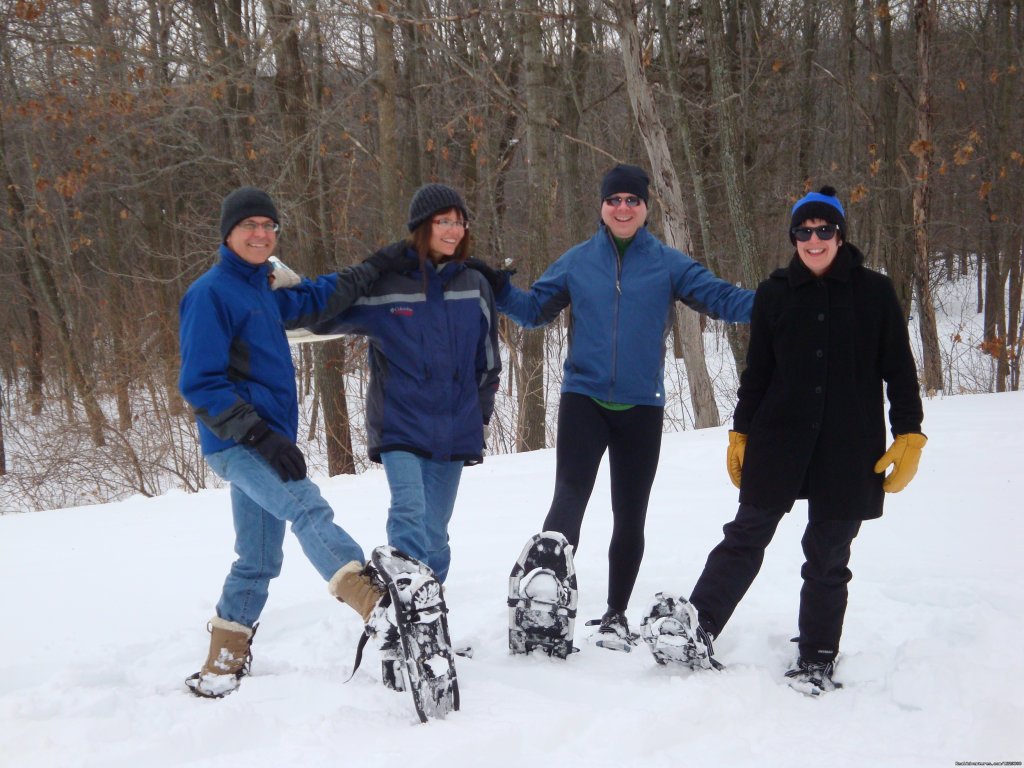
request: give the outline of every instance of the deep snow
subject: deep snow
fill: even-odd
[[[225,490],[0,517],[0,764],[3,768],[94,767],[463,766],[939,766],[1024,759],[1021,641],[1024,636],[1020,558],[1024,441],[1024,393],[950,397],[925,401],[925,430],[929,437],[919,474],[906,491],[887,500],[885,517],[865,524],[854,546],[850,605],[838,674],[846,688],[815,701],[796,693],[781,681],[793,651],[805,506],[800,505],[783,521],[760,575],[715,648],[727,671],[699,673],[657,667],[644,647],[626,655],[593,647],[582,621],[603,612],[610,522],[607,469],[603,467],[588,513],[576,564],[581,592],[576,641],[583,650],[566,661],[507,655],[505,595],[509,571],[525,540],[539,528],[550,499],[554,452],[493,457],[465,472],[452,526],[453,564],[447,586],[453,641],[475,646],[475,657],[457,660],[463,709],[446,720],[419,726],[409,697],[383,688],[374,651],[347,685],[360,625],[353,611],[334,602],[289,535],[284,573],[274,584],[254,646],[253,672],[236,694],[218,702],[195,699],[182,681],[202,663],[209,640],[205,627],[233,554],[228,494]],[[688,592],[736,503],[724,466],[726,428],[666,435],[647,526],[647,552],[628,615],[634,626],[656,590]],[[383,542],[387,489],[382,471],[352,477],[318,478],[340,521],[367,549]]]

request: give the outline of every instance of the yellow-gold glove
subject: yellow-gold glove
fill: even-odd
[[[747,439],[747,435],[745,434],[729,430],[729,442],[727,450],[727,469],[731,480],[736,488],[740,488],[741,476]]]
[[[921,455],[921,451],[927,442],[927,437],[919,433],[909,433],[896,436],[893,442],[884,455],[876,463],[873,470],[877,473],[884,473],[891,464],[893,469],[883,482],[883,490],[887,492],[896,493],[904,489],[914,477],[917,471]]]

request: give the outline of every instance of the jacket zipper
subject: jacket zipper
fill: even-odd
[[[612,363],[608,395],[609,401],[614,401],[613,397],[616,383],[619,318],[622,289],[621,285],[622,271],[622,256],[609,231],[608,236],[615,257],[616,269],[615,287],[616,291],[613,317],[612,342]]]

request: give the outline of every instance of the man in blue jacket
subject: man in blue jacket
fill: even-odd
[[[277,245],[280,227],[277,208],[266,191],[244,186],[227,195],[221,206],[219,261],[189,287],[180,304],[181,392],[196,414],[202,452],[215,473],[230,483],[237,559],[232,565],[210,624],[210,653],[202,669],[185,682],[196,695],[217,699],[235,690],[248,670],[253,633],[268,596],[269,581],[281,572],[286,521],[300,542],[304,553],[325,580],[332,595],[353,607],[366,622],[381,595],[366,571],[363,550],[333,519],[333,511],[307,476],[304,456],[296,444],[298,414],[294,367],[285,332],[338,314],[367,292],[375,280],[396,265],[386,254],[377,254],[362,264],[313,280],[303,279],[288,290],[274,290],[270,258]]]
[[[622,648],[632,640],[624,614],[642,561],[647,506],[659,458],[663,419],[665,340],[671,325],[673,303],[678,300],[699,311],[732,322],[749,322],[753,293],[721,280],[690,257],[660,242],[646,228],[649,179],[643,168],[619,164],[606,173],[601,184],[601,224],[594,236],[566,251],[526,292],[511,285],[506,273],[495,271],[478,262],[471,264],[491,281],[499,310],[524,327],[535,328],[551,322],[568,305],[571,309],[571,326],[558,415],[555,491],[543,530],[561,532],[576,549],[586,508],[604,451],[609,453],[614,526],[610,546],[607,608],[599,629],[604,647]]]

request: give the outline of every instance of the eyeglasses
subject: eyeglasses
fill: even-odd
[[[827,224],[814,227],[793,227],[790,231],[792,235],[797,241],[806,242],[810,240],[813,234],[817,235],[819,240],[826,241],[831,240],[839,230],[838,224]]]
[[[459,228],[465,230],[469,230],[469,223],[461,220],[445,219],[436,219],[431,222],[443,229]]]
[[[642,202],[640,198],[636,196],[613,196],[605,198],[603,202],[612,207],[617,207],[623,203],[630,208],[636,207]]]
[[[257,222],[248,220],[238,224],[238,227],[244,231],[251,234],[256,232],[257,230],[261,230],[265,233],[272,233],[277,234],[280,230],[279,224],[271,221],[267,222]]]

